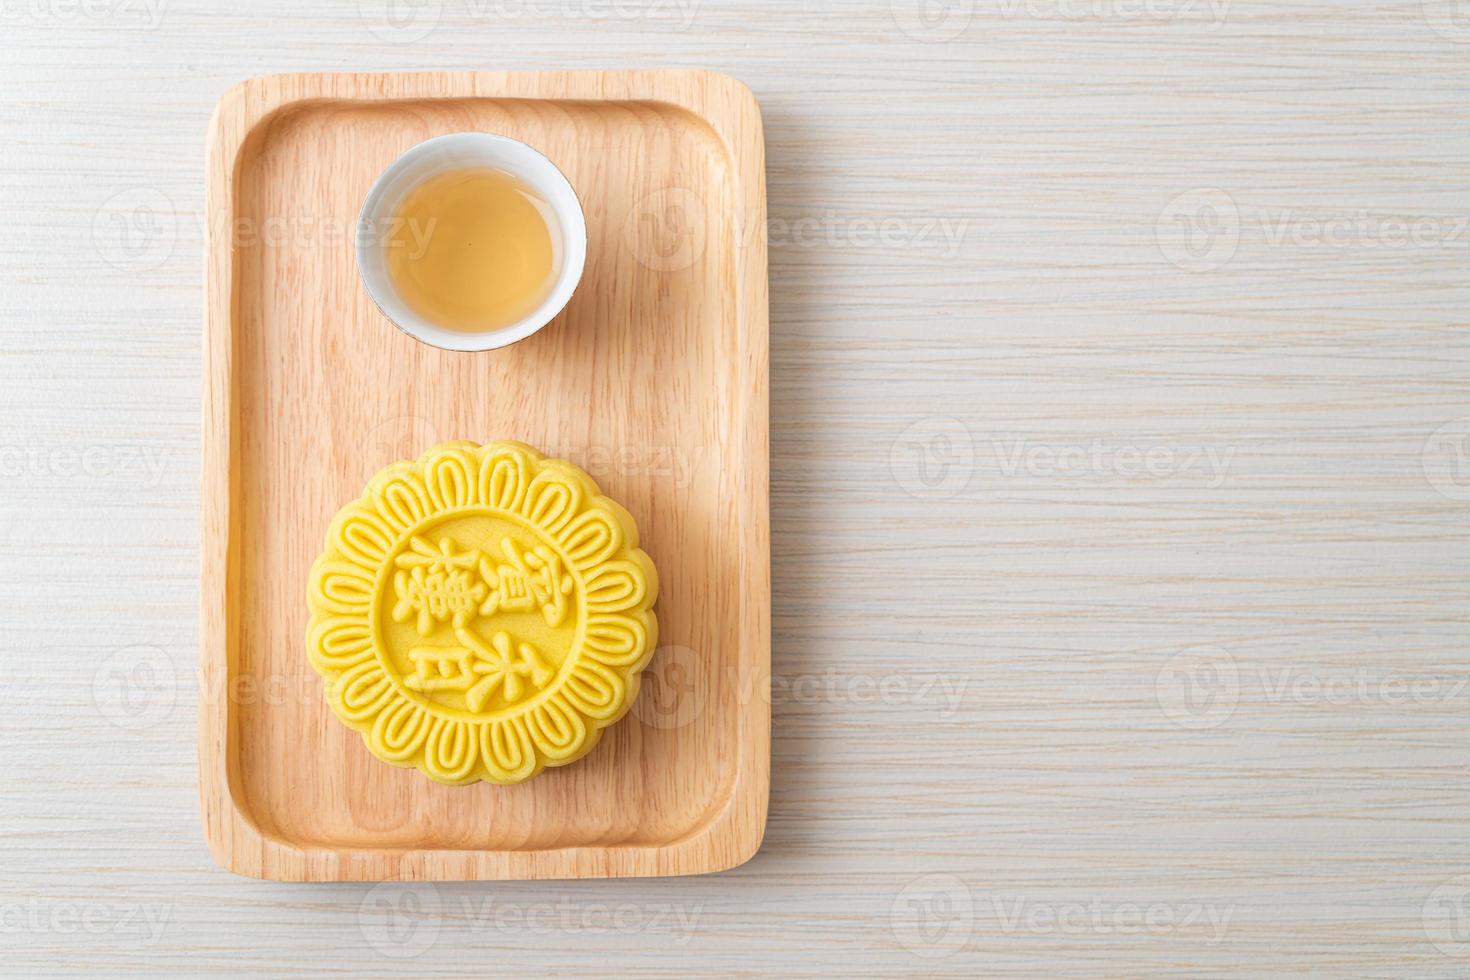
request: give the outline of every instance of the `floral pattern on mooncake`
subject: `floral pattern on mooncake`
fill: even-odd
[[[570,462],[546,459],[529,445],[504,442],[450,442],[384,469],[334,519],[308,582],[308,656],[327,683],[326,700],[337,717],[360,734],[373,755],[394,765],[414,768],[444,784],[521,783],[546,767],[568,764],[594,748],[603,729],[620,719],[637,696],[641,672],[656,644],[656,571],[639,544],[633,518]]]

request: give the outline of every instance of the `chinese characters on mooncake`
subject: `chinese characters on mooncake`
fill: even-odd
[[[498,688],[506,702],[514,702],[545,687],[555,673],[532,643],[499,628],[487,637],[477,630],[480,622],[501,614],[539,611],[548,628],[561,626],[567,617],[574,585],[556,552],[542,544],[525,548],[508,536],[500,538],[498,557],[462,547],[451,537],[442,537],[436,546],[415,535],[407,551],[395,558],[394,587],[396,602],[390,615],[399,624],[412,620],[419,636],[427,637],[448,627],[457,641],[456,645],[415,647],[408,652],[415,672],[404,680],[407,687],[427,694],[440,691],[462,693],[469,710],[479,712]]]

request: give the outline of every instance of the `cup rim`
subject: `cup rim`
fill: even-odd
[[[509,171],[539,191],[548,183],[565,192],[573,207],[553,206],[555,218],[561,225],[563,260],[552,290],[536,309],[517,321],[494,330],[472,332],[453,330],[436,324],[410,309],[384,277],[369,275],[371,256],[380,249],[375,236],[357,235],[355,253],[360,281],[382,316],[397,329],[420,342],[439,349],[460,352],[478,352],[499,349],[517,343],[542,329],[564,310],[579,284],[585,268],[587,237],[584,211],[572,183],[550,158],[526,142],[496,133],[468,131],[438,135],[415,144],[396,157],[376,178],[364,198],[358,217],[358,229],[373,228],[377,220],[392,217],[381,214],[383,196],[390,181],[436,147],[452,143],[509,148],[530,158],[541,170],[534,178],[519,171]]]

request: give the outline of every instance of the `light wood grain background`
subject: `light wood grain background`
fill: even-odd
[[[0,0],[0,636],[0,969],[10,973],[501,974],[894,973],[1460,976],[1470,970],[1470,605],[1470,282],[1470,11],[1463,4],[1146,0],[975,0],[806,4],[566,0],[426,0],[387,19],[383,3]],[[196,799],[195,726],[203,135],[212,104],[235,80],[275,71],[607,67],[710,66],[746,80],[765,108],[770,191],[774,592],[774,777],[766,846],[750,864],[715,878],[437,886],[289,886],[239,879],[215,868],[201,840]]]

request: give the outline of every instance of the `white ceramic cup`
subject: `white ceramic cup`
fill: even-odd
[[[454,351],[484,351],[504,347],[530,336],[551,321],[568,303],[581,278],[585,262],[587,237],[584,213],[569,181],[549,159],[525,143],[503,136],[468,131],[429,139],[407,150],[380,175],[366,197],[359,217],[356,249],[362,283],[385,316],[404,332],[432,346]],[[550,228],[555,249],[553,286],[545,300],[535,310],[517,322],[492,330],[472,332],[443,328],[413,311],[394,288],[387,269],[387,254],[391,247],[404,247],[409,240],[408,230],[394,228],[394,219],[407,193],[427,179],[450,170],[485,168],[501,170],[520,180],[548,204],[557,227]]]

